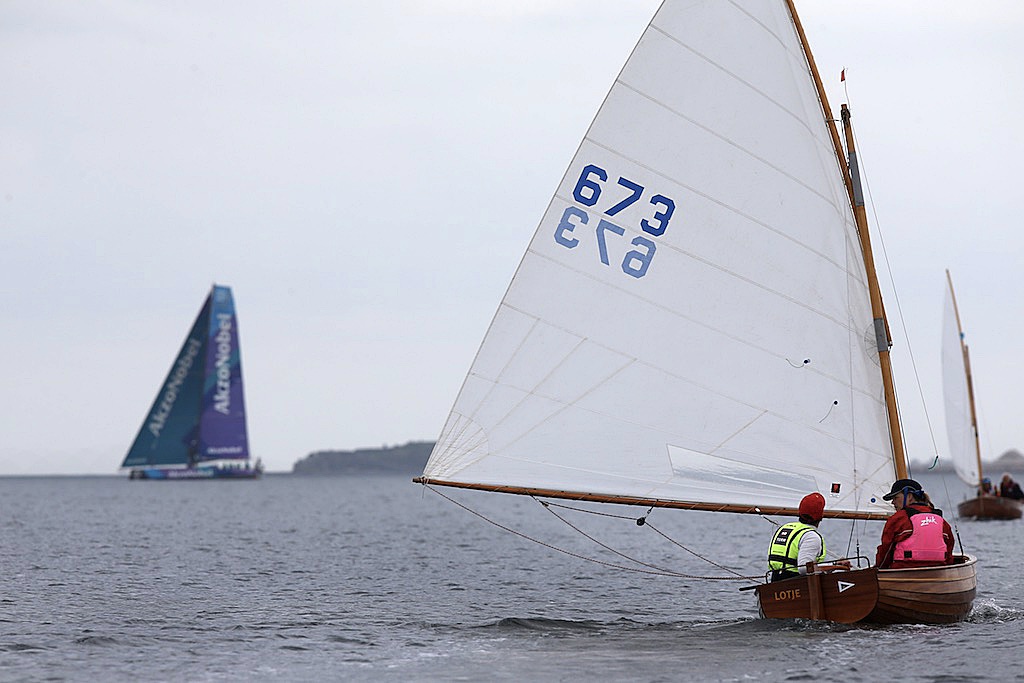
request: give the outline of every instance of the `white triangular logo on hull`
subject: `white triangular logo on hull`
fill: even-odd
[[[855,586],[856,584],[842,581],[838,581],[837,584],[840,594],[846,590]]]

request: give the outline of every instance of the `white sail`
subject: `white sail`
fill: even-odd
[[[980,482],[979,459],[973,414],[972,399],[968,382],[967,359],[951,281],[947,274],[947,285],[945,298],[941,352],[942,356],[943,390],[949,454],[958,476],[967,484],[976,485]]]
[[[895,473],[863,258],[850,204],[822,108],[785,0],[668,2],[657,12],[607,96],[552,199],[489,329],[423,474],[428,481],[490,487],[526,488],[653,501],[791,508],[810,490],[825,494],[829,512],[892,512],[883,500]]]

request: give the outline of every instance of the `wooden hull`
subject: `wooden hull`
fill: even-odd
[[[899,623],[928,624],[954,623],[965,619],[971,610],[976,593],[975,557],[958,555],[956,564],[938,567],[878,570],[874,568],[825,574],[821,573],[756,586],[761,614],[766,618],[801,618],[847,623],[859,622],[885,624]]]
[[[1021,518],[1024,507],[1020,501],[1009,498],[990,496],[979,496],[961,502],[958,506],[958,515],[962,518],[973,518],[981,520],[1008,520]]]
[[[969,556],[957,556],[955,564],[946,566],[908,569],[886,569],[878,571],[879,596],[877,605],[865,621],[884,624],[897,623],[932,624],[952,623],[964,620],[970,613],[976,593],[976,558]]]
[[[853,623],[863,620],[875,609],[878,599],[877,569],[873,567],[866,569],[828,573],[818,573],[760,585],[756,587],[762,617],[779,619],[798,618],[825,620],[840,623]]]

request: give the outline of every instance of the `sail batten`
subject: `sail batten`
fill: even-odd
[[[687,323],[705,328],[709,332],[727,337],[733,341],[754,346],[754,342],[747,336],[738,335],[713,325],[711,321],[701,320],[669,307],[662,303],[651,299],[643,299],[641,294],[636,292],[629,292],[628,295],[648,305],[662,308],[665,315],[678,316],[684,319]],[[777,296],[792,304],[805,309],[814,315],[819,316],[826,322],[845,329],[847,333],[858,334],[864,332],[847,327],[849,323],[832,316],[827,312],[818,310],[802,302],[798,301],[781,291],[768,289],[758,283],[745,279],[741,276],[736,276],[750,286],[762,289],[765,293]],[[543,254],[536,254],[538,259],[549,260],[553,267],[568,269],[570,277],[593,277],[552,260]],[[792,360],[789,355],[780,355],[766,347],[755,347],[757,352],[775,356],[777,360]],[[532,319],[537,320],[536,316],[521,308],[516,307],[506,300],[503,305],[519,313]],[[841,375],[833,374],[816,366],[808,369],[812,372],[822,372],[832,379],[838,382],[843,381]],[[566,327],[558,327],[576,338],[581,338]],[[606,285],[595,279],[596,286],[600,289],[604,289]],[[712,267],[716,267],[715,264],[703,262]],[[551,323],[546,323],[555,327],[559,326]],[[723,270],[728,274],[734,274]]]
[[[620,72],[559,184],[492,322],[424,471],[423,479],[488,490],[551,491],[691,509],[792,511],[807,491],[821,491],[834,515],[882,519],[892,510],[882,499],[896,472],[875,338],[870,287],[853,209],[821,100],[785,0],[709,1],[663,4]]]
[[[807,183],[799,177],[790,173],[767,158],[761,156],[754,150],[746,147],[738,141],[723,136],[713,128],[698,121],[687,117],[683,112],[673,109],[671,105],[651,99],[646,93],[624,81],[620,81],[616,84],[626,90],[631,91],[640,97],[648,100],[653,104],[662,108],[667,112],[685,121],[713,137],[718,138],[721,142],[783,177],[800,186],[811,194],[816,196],[823,202],[831,205],[834,199],[819,189]],[[627,102],[622,106],[635,109],[636,105],[632,102]],[[591,140],[595,145],[602,146],[599,138],[595,137]],[[672,178],[666,178],[682,185],[686,185],[678,179]],[[636,159],[628,159],[641,165],[640,161]],[[696,192],[700,192],[695,188],[688,188]],[[609,149],[613,154],[616,150]]]

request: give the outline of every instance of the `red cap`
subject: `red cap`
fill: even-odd
[[[815,492],[807,495],[801,501],[799,507],[799,515],[806,515],[816,521],[820,521],[822,518],[826,502],[824,497],[819,493]]]

